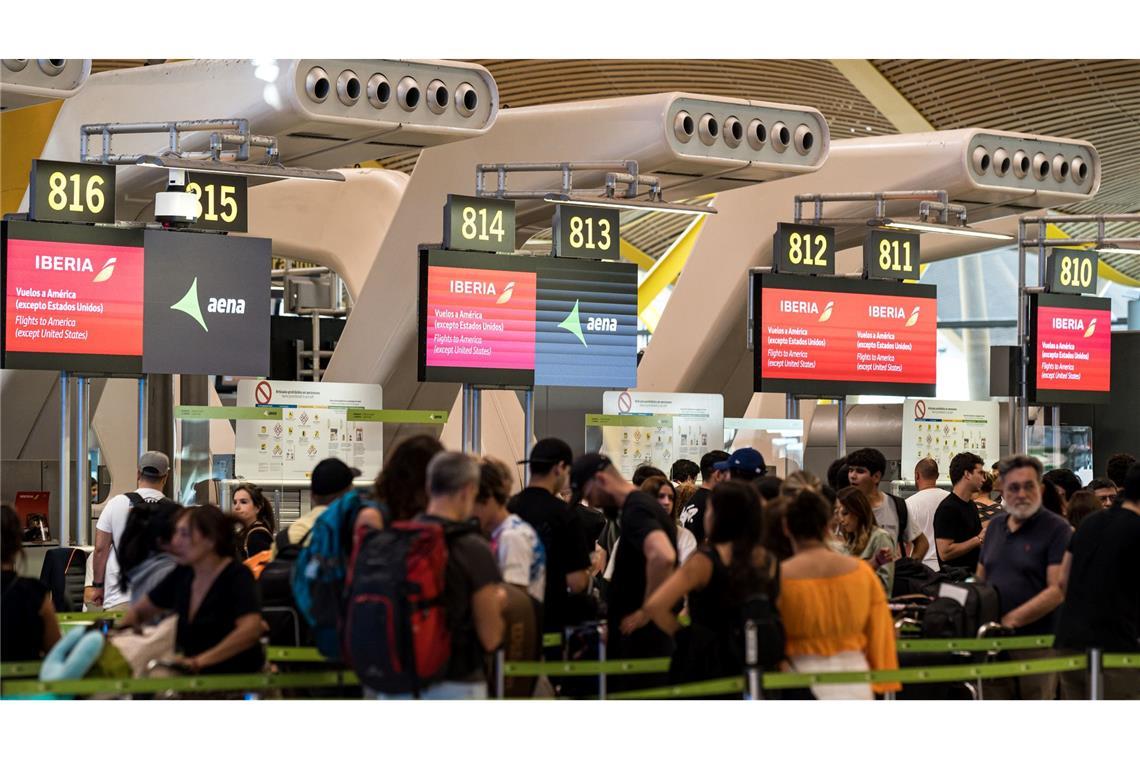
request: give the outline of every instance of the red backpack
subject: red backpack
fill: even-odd
[[[451,650],[451,635],[443,599],[448,552],[447,539],[456,529],[431,522],[400,521],[381,531],[363,527],[358,535],[346,583],[348,591],[343,636],[343,652],[362,683],[384,694],[418,694],[422,688],[444,678]]]

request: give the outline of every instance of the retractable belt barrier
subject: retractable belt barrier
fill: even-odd
[[[277,689],[355,686],[360,682],[352,671],[308,673],[250,674],[131,679],[87,679],[47,682],[14,679],[33,677],[39,672],[39,661],[3,663],[0,667],[0,694],[6,697],[52,694],[67,695],[108,695],[151,694],[169,691],[191,693],[226,691],[258,692]],[[776,690],[836,684],[869,683],[917,684],[977,680],[1085,670],[1089,665],[1089,656],[1082,655],[986,664],[929,666],[876,671],[813,673],[765,673],[761,679],[765,689]],[[667,673],[670,658],[648,658],[622,661],[538,662],[505,662],[503,674],[511,676],[583,676]],[[612,699],[658,699],[712,696],[743,693],[747,681],[741,676],[612,694]],[[1019,637],[989,640],[923,640],[899,641],[900,650],[925,652],[958,651],[989,651],[993,648],[976,646],[1003,640],[1005,650],[1039,648],[1051,644],[1051,637]],[[268,660],[276,662],[328,662],[315,648],[271,647],[267,650]],[[1104,669],[1140,669],[1140,653],[1103,654],[1101,664]]]

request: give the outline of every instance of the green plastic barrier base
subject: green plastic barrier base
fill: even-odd
[[[563,639],[562,635],[558,633],[547,633],[543,635],[542,641],[542,645],[544,648],[561,646]]]
[[[331,662],[315,648],[307,647],[267,647],[266,652],[266,659],[271,662]]]
[[[95,621],[109,618],[117,620],[122,619],[126,614],[124,610],[98,610],[100,611],[77,612],[60,612],[56,613],[57,621],[62,624],[67,623],[90,623]]]
[[[611,694],[607,698],[617,700],[640,699],[661,699],[691,697],[718,696],[728,694],[742,694],[745,688],[745,679],[742,677],[726,678],[673,686],[655,688]]]
[[[38,676],[42,663],[41,661],[22,661],[20,662],[10,662],[0,664],[0,678],[21,678],[34,677]]]

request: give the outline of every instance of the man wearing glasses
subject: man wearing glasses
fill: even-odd
[[[987,582],[998,591],[1002,625],[1014,630],[1016,635],[1048,635],[1054,632],[1057,610],[1064,598],[1062,583],[1062,564],[1072,532],[1064,518],[1042,508],[1042,466],[1037,459],[1023,455],[1013,455],[999,462],[1005,512],[994,517],[989,524],[976,573],[979,580]],[[1054,673],[988,681],[985,686],[985,698],[1054,699],[1058,676]],[[1011,651],[1012,659],[1036,659],[1054,655],[1051,649]]]
[[[670,636],[651,623],[627,636],[621,635],[620,624],[625,617],[640,609],[647,598],[672,572],[676,563],[676,529],[669,515],[652,496],[640,490],[622,476],[607,456],[589,452],[575,460],[571,472],[571,484],[575,494],[591,506],[610,513],[620,509],[620,540],[615,548],[614,570],[608,593],[608,610],[607,657],[614,660],[670,656],[673,645]],[[635,678],[623,677],[616,690],[647,688],[663,683],[665,678],[656,676]]]

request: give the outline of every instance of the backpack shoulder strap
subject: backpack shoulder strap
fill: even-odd
[[[888,494],[894,503],[899,519],[899,544],[906,540],[906,536],[908,525],[908,512],[905,500],[898,496],[893,494]]]

